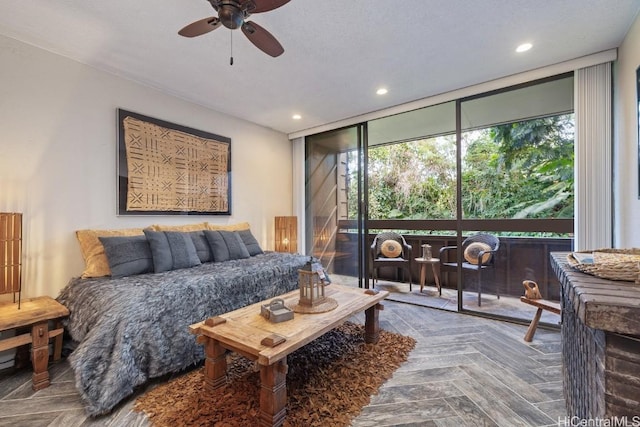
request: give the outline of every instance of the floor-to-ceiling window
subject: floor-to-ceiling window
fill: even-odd
[[[524,85],[420,109],[367,122],[361,129],[360,140],[351,135],[352,144],[333,144],[331,149],[335,155],[336,169],[337,193],[345,195],[341,203],[337,197],[335,231],[323,233],[334,238],[333,250],[344,259],[364,260],[350,251],[357,247],[365,248],[377,231],[394,230],[402,233],[412,245],[415,257],[419,257],[422,245],[429,244],[435,257],[441,247],[460,244],[465,237],[480,231],[497,235],[502,243],[495,270],[484,279],[482,311],[509,316],[505,296],[514,297],[523,293],[522,279],[537,280],[544,296],[550,299],[557,298],[557,283],[548,265],[548,251],[571,248],[573,206],[573,75],[565,75]],[[457,292],[456,303],[435,307],[479,311],[475,276],[450,272],[439,277],[444,286]],[[333,265],[338,273],[366,275],[366,271],[347,263],[342,265],[334,260]],[[307,146],[328,146],[317,141],[340,140],[335,134],[327,133],[307,138]],[[358,236],[358,216],[364,214],[369,236]],[[308,147],[307,180],[317,173],[319,162],[310,162]],[[419,277],[420,265],[413,265],[414,284]],[[423,291],[424,301],[442,296]],[[433,285],[434,277],[429,269],[426,281]],[[318,219],[325,215],[317,215],[313,233],[318,234]],[[320,212],[323,204],[313,204],[313,212]],[[367,175],[361,172],[366,163]],[[327,182],[317,177],[316,182]]]
[[[459,169],[461,233],[465,237],[479,231],[499,236],[501,244],[494,268],[488,269],[480,284],[474,272],[465,272],[459,281],[459,308],[510,316],[509,299],[498,300],[498,295],[517,296],[523,293],[523,280],[531,280],[536,282],[545,298],[559,299],[559,291],[556,278],[548,267],[550,250],[567,249],[573,229],[574,190],[573,186],[574,152],[573,76],[569,75],[459,100]],[[475,296],[482,289],[482,298]]]

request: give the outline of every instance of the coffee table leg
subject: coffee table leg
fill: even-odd
[[[282,426],[286,415],[286,402],[287,398],[286,389],[286,376],[288,368],[286,357],[271,365],[267,366],[261,366],[260,373],[261,384],[260,399],[260,404],[259,425],[265,427]]]
[[[209,390],[213,390],[226,385],[227,362],[226,361],[226,351],[216,339],[207,338],[205,345],[205,353],[206,357],[204,371],[205,387]]]
[[[377,343],[379,339],[379,312],[383,306],[381,304],[377,304],[365,310],[365,343]]]

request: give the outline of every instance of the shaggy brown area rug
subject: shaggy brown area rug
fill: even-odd
[[[288,356],[287,393],[288,400],[285,427],[330,426],[348,426],[353,418],[369,403],[371,395],[376,394],[378,389],[406,359],[416,343],[413,338],[382,330],[378,344],[364,344],[364,326],[347,322]],[[212,392],[205,391],[202,368],[190,372],[167,383],[161,384],[136,400],[135,409],[148,414],[153,426],[213,426],[217,427],[258,425],[259,397],[259,373],[253,371],[253,364],[243,357],[230,353],[228,357],[228,380],[226,386]]]

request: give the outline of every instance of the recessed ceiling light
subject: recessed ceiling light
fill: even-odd
[[[377,95],[383,95],[388,93],[388,90],[385,88],[379,88],[376,92]]]
[[[294,114],[292,117],[292,119],[297,120],[299,120],[303,117],[299,114]]]
[[[520,45],[516,48],[516,52],[520,53],[525,52],[531,49],[532,48],[532,44],[530,43],[525,43]]]

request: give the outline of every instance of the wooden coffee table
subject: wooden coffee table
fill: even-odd
[[[260,315],[260,306],[271,301],[270,299],[224,314],[190,326],[190,331],[198,336],[198,342],[205,344],[205,381],[207,389],[212,390],[222,387],[226,384],[227,363],[225,354],[228,349],[255,361],[259,367],[261,383],[259,426],[282,426],[286,413],[286,389],[287,355],[340,325],[358,312],[365,311],[365,342],[370,343],[377,343],[379,335],[379,311],[383,308],[380,302],[388,295],[387,291],[367,290],[332,284],[325,288],[325,295],[338,301],[338,307],[328,312],[309,314],[294,313],[294,319],[279,323],[272,323]],[[297,305],[300,291],[296,290],[278,297],[284,299],[287,306]]]

